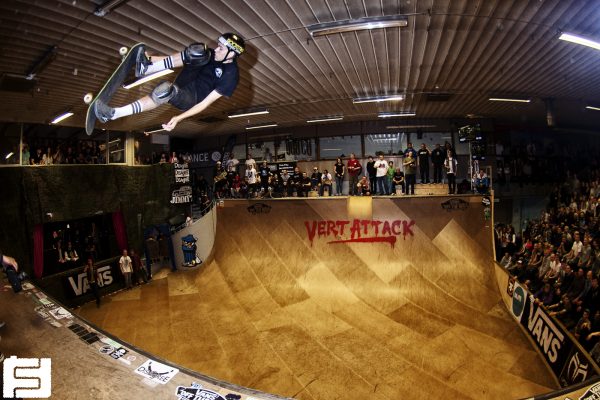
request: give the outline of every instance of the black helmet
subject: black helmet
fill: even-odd
[[[242,54],[245,50],[245,43],[244,39],[240,36],[234,33],[224,33],[219,37],[218,41],[225,46],[231,51],[232,51],[238,56]]]

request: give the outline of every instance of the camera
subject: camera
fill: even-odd
[[[11,266],[5,266],[5,272],[10,284],[14,292],[15,293],[19,293],[22,289],[22,284],[28,277],[25,271],[18,272]]]

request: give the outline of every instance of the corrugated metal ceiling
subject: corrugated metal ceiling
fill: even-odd
[[[179,125],[176,135],[243,133],[246,124],[274,121],[284,127],[306,125],[306,119],[317,116],[343,114],[346,121],[376,120],[379,111],[415,111],[418,118],[463,118],[468,114],[512,121],[544,124],[546,116],[544,99],[553,98],[559,125],[593,128],[600,126],[600,113],[583,109],[587,103],[600,104],[600,51],[557,40],[560,31],[571,31],[600,39],[600,3],[596,0],[377,0],[129,0],[102,18],[93,14],[100,0],[4,0],[1,4],[0,48],[1,72],[23,77],[51,46],[57,46],[56,56],[35,78],[34,90],[23,93],[1,91],[0,120],[45,123],[64,109],[72,109],[77,114],[64,124],[83,127],[86,106],[82,100],[85,93],[97,91],[119,62],[118,49],[122,46],[144,41],[152,54],[170,54],[195,41],[202,41],[214,46],[219,33],[235,30],[247,39],[248,51],[240,60],[241,81],[232,99],[221,99],[201,115]],[[404,13],[408,18],[408,27],[344,33],[312,39],[305,26],[317,23]],[[107,124],[111,129],[142,130],[165,122],[177,111],[168,107]],[[353,104],[352,97],[406,93],[404,102]],[[228,113],[254,106],[267,106],[272,113],[247,119],[226,119]],[[113,104],[122,105],[149,92],[153,85],[149,83],[131,90],[118,92]],[[530,104],[493,103],[487,100],[490,94],[521,95],[533,97]],[[450,93],[448,101],[428,101],[428,93]],[[207,117],[216,122],[202,122]]]

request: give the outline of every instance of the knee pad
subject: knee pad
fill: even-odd
[[[178,94],[178,90],[177,86],[166,81],[160,83],[155,87],[151,93],[151,98],[153,102],[159,105],[166,103]]]
[[[191,43],[182,53],[182,59],[184,63],[189,65],[196,66],[201,66],[205,65],[210,61],[211,55],[211,50],[203,43]]]

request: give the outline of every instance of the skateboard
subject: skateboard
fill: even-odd
[[[97,118],[94,110],[96,102],[100,100],[106,104],[108,104],[115,93],[125,80],[134,65],[135,67],[137,51],[144,51],[145,43],[137,43],[129,49],[126,47],[121,47],[119,53],[122,57],[122,61],[105,83],[96,96],[94,97],[92,93],[87,93],[84,97],[84,102],[89,105],[86,116],[86,131],[87,135],[92,135]]]

